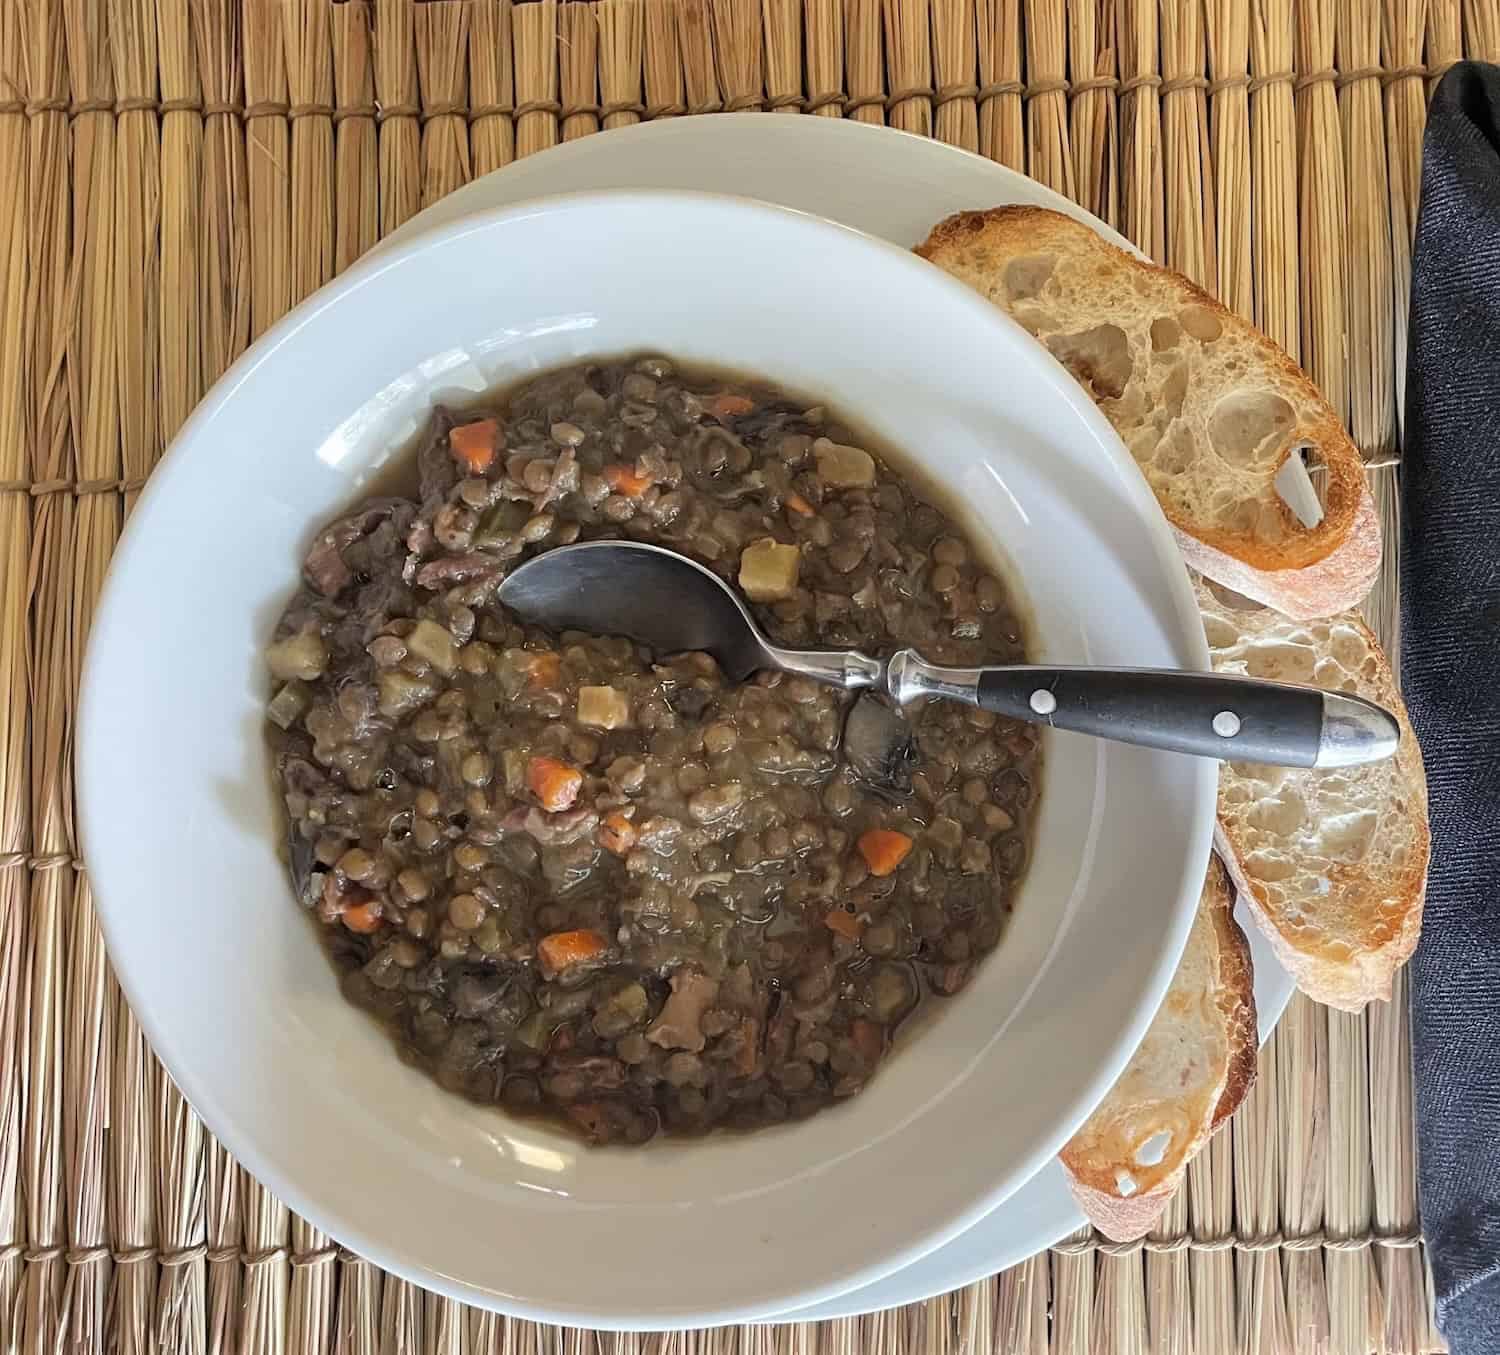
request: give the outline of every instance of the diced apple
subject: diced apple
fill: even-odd
[[[796,591],[800,564],[800,548],[795,545],[783,545],[770,538],[763,538],[752,543],[743,550],[740,561],[739,584],[746,596],[755,602],[771,602],[787,599]]]
[[[614,730],[630,723],[630,706],[627,697],[613,686],[583,686],[579,688],[576,714],[579,723],[605,730]]]
[[[289,730],[309,708],[311,698],[309,690],[302,682],[294,680],[283,685],[268,706],[268,717],[283,730]]]
[[[444,627],[430,620],[421,619],[406,640],[408,651],[446,676],[453,673],[457,664],[457,644],[452,634]]]
[[[814,441],[812,449],[817,463],[819,475],[825,485],[834,488],[869,488],[875,482],[875,465],[873,457],[861,448],[837,443],[825,437],[820,437]]]
[[[322,637],[315,628],[308,628],[274,643],[266,650],[266,662],[273,676],[282,681],[298,680],[310,681],[319,677],[325,669],[328,661],[328,652]]]
[[[399,669],[382,670],[377,676],[378,706],[381,714],[389,718],[398,719],[423,705],[438,694],[438,685],[426,678],[415,677]]]

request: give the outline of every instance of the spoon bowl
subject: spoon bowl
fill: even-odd
[[[727,677],[740,682],[769,663],[766,643],[739,597],[706,568],[683,555],[650,544],[600,541],[579,543],[544,552],[513,571],[500,586],[499,600],[519,615],[554,629],[623,636],[660,652],[699,650],[712,654]]]
[[[699,563],[666,548],[636,542],[602,541],[569,545],[542,553],[515,570],[500,586],[499,600],[522,616],[555,630],[571,629],[621,635],[663,652],[701,650],[713,656],[730,680],[741,681],[759,669],[775,668],[848,689],[877,687],[899,705],[931,697],[956,700],[1011,718],[1128,743],[1197,755],[1291,767],[1344,766],[1389,759],[1400,742],[1400,726],[1392,714],[1370,701],[1314,687],[1160,669],[1019,665],[955,668],[930,664],[912,649],[901,649],[884,661],[853,651],[789,650],[769,642],[734,589]]]

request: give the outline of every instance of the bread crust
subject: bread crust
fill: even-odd
[[[972,286],[1027,326],[1032,297],[1013,295],[1005,279],[1009,263],[1044,254],[1067,260],[1069,274],[1086,276],[1099,306],[1075,317],[1078,322],[1111,322],[1130,316],[1139,330],[1148,311],[1181,314],[1186,307],[1209,317],[1219,333],[1252,356],[1259,383],[1292,397],[1293,421],[1271,453],[1236,471],[1240,494],[1225,501],[1234,523],[1188,511],[1165,490],[1161,475],[1152,484],[1190,564],[1215,580],[1299,618],[1351,607],[1367,593],[1380,564],[1380,531],[1359,455],[1336,414],[1307,377],[1280,348],[1186,278],[1125,253],[1070,216],[1036,206],[1016,205],[956,214],[939,223],[915,252]],[[1316,525],[1305,525],[1275,490],[1274,477],[1297,447],[1314,449],[1328,475],[1323,516]],[[1119,402],[1084,382],[1104,412],[1125,436]],[[1035,293],[1044,299],[1051,273]],[[1163,291],[1172,298],[1170,308],[1159,304]],[[1241,525],[1239,516],[1248,515],[1257,525]],[[1230,467],[1215,468],[1228,482]]]
[[[1414,952],[1420,932],[1430,851],[1427,790],[1421,753],[1391,668],[1368,624],[1354,611],[1311,623],[1296,623],[1264,607],[1245,611],[1230,606],[1199,582],[1197,589],[1216,671],[1282,680],[1306,680],[1330,690],[1353,691],[1392,710],[1401,728],[1401,744],[1392,762],[1345,769],[1266,769],[1225,764],[1221,770],[1216,843],[1231,877],[1279,961],[1308,997],[1351,1012],[1389,996],[1394,973]],[[1283,806],[1306,806],[1301,816],[1281,822]]]
[[[1128,1241],[1149,1231],[1172,1196],[1190,1160],[1242,1102],[1255,1078],[1258,1038],[1250,954],[1245,935],[1233,918],[1233,903],[1226,874],[1217,860],[1211,860],[1188,948],[1145,1039],[1108,1095],[1059,1155],[1074,1196],[1093,1225],[1115,1241]],[[1144,1162],[1145,1147],[1164,1136],[1168,1140],[1157,1162]],[[1197,1049],[1209,1050],[1207,1064],[1199,1064]]]

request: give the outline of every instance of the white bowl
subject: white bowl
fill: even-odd
[[[1050,734],[1033,863],[1007,935],[964,993],[911,1033],[865,1093],[794,1127],[595,1151],[545,1125],[465,1103],[398,1061],[384,1034],[345,1001],[285,882],[263,725],[262,649],[314,526],[359,495],[439,399],[464,398],[576,359],[644,350],[744,369],[843,408],[915,460],[973,532],[1009,558],[1035,613],[1039,650],[1052,660],[1206,667],[1202,628],[1169,532],[1139,474],[1103,419],[1050,357],[992,307],[912,255],[839,226],[763,204],[691,194],[615,193],[546,200],[466,219],[368,259],[299,308],[239,361],[188,421],[135,509],[112,566],[85,666],[78,747],[79,803],[87,861],[116,972],[159,1056],[206,1123],[253,1173],[318,1226],[391,1271],[460,1298],[538,1319],[610,1327],[663,1327],[762,1317],[867,1283],[939,1245],[1017,1188],[1055,1152],[1116,1077],[1158,1004],[1185,939],[1207,859],[1216,776],[1214,764]]]

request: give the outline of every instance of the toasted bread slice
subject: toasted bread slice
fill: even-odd
[[[1249,947],[1232,914],[1233,901],[1223,867],[1212,859],[1188,942],[1174,979],[1138,1050],[1105,1099],[1059,1154],[1074,1195],[1093,1225],[1112,1239],[1123,1242],[1143,1235],[1156,1223],[1192,1157],[1242,1101],[1255,1077],[1257,1032]]]
[[[916,252],[990,298],[1039,339],[1088,390],[1145,474],[1193,567],[1240,592],[1297,617],[1324,615],[1355,605],[1369,589],[1380,562],[1379,524],[1358,454],[1337,416],[1301,370],[1270,340],[1177,273],[1132,257],[1067,215],[1037,207],[1015,206],[959,214],[940,223]],[[1302,451],[1328,475],[1323,516],[1314,524],[1303,521],[1278,491],[1277,478],[1290,457]]]
[[[1419,935],[1430,846],[1426,786],[1421,754],[1389,666],[1372,632],[1356,613],[1300,624],[1261,608],[1243,610],[1199,582],[1199,599],[1215,668],[1226,673],[1313,684],[1370,698],[1397,713],[1403,738],[1396,757],[1386,762],[1344,769],[1290,769],[1225,763],[1220,775],[1217,839],[1227,867],[1274,951],[1305,993],[1325,1004],[1352,1011],[1389,994],[1392,975],[1414,950]]]

